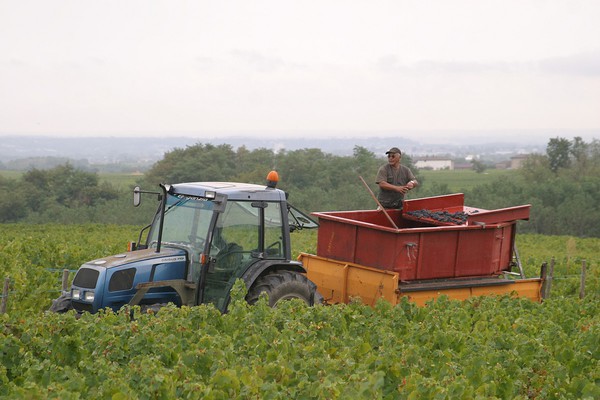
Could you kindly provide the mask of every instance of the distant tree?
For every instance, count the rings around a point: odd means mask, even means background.
[[[261,148],[251,151],[249,151],[244,145],[238,148],[236,155],[236,174],[233,179],[240,182],[244,182],[261,184],[265,182],[265,178],[269,171],[274,169],[277,170],[277,162],[276,155],[271,149]]]
[[[471,162],[472,166],[472,169],[477,173],[482,173],[485,171],[486,167],[484,163],[478,159],[473,158]]]
[[[332,176],[338,172],[331,168],[334,156],[324,153],[319,149],[301,149],[288,152],[279,153],[277,160],[278,170],[283,181],[295,187],[304,189],[311,186],[329,187],[338,183]]]
[[[559,169],[564,168],[569,168],[571,164],[570,153],[571,155],[571,142],[567,139],[558,137],[550,139],[546,150],[549,161],[549,165],[552,172],[557,173]]]
[[[0,182],[0,222],[17,222],[25,219],[35,222],[90,222],[94,208],[119,198],[119,191],[107,182],[100,183],[98,176],[94,173],[82,171],[69,164],[65,164],[48,170],[41,170],[33,169],[24,173],[18,181],[14,182],[5,180]],[[99,215],[100,220],[103,215]]]
[[[588,175],[593,176],[600,176],[600,140],[595,139],[587,145],[588,155],[589,159],[588,160],[588,166],[589,170]]]
[[[584,164],[588,158],[588,151],[589,145],[580,137],[575,137],[571,143],[570,148],[570,152],[576,162],[579,163]]]
[[[22,194],[22,187],[16,183],[16,181],[0,176],[0,223],[6,223],[17,222],[26,216],[28,211],[26,205],[21,196]]]
[[[523,177],[526,182],[541,182],[546,181],[554,177],[551,170],[550,170],[548,157],[546,155],[536,154],[532,154],[524,161],[522,166],[517,172]]]
[[[374,153],[365,148],[361,146],[354,146],[353,152],[354,170],[360,175],[373,175],[376,170],[378,162],[376,157]]]
[[[145,179],[149,184],[154,185],[161,183],[171,183],[205,181],[229,181],[239,172],[236,163],[236,155],[231,146],[226,144],[215,146],[211,144],[203,144],[199,143],[184,149],[177,148],[165,154],[164,158],[156,163],[145,175]]]

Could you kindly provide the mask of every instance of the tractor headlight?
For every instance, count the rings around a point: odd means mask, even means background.
[[[93,302],[95,297],[95,296],[94,292],[88,291],[87,290],[84,294],[84,300],[87,302]]]
[[[80,290],[76,289],[72,290],[72,299],[75,300],[80,300],[81,296]]]

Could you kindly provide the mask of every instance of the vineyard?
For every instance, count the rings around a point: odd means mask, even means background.
[[[394,308],[381,301],[374,309],[358,304],[307,308],[293,300],[274,310],[263,301],[252,307],[245,305],[243,285],[236,285],[233,304],[228,314],[222,315],[211,306],[162,308],[157,314],[121,313],[104,312],[94,315],[52,314],[45,311],[59,294],[63,268],[74,271],[84,261],[124,251],[126,242],[137,238],[138,228],[129,226],[77,225],[0,225],[0,279],[9,278],[10,288],[6,298],[6,314],[0,314],[0,398],[14,398],[202,399],[287,399],[291,398],[354,399],[492,399],[594,399],[600,397],[600,240],[559,236],[517,235],[517,244],[527,276],[537,275],[541,264],[555,259],[551,297],[542,304],[510,298],[475,298],[461,303],[443,298],[420,309],[407,301]],[[316,239],[314,232],[293,234],[294,253],[315,251]],[[581,265],[587,265],[585,299],[579,299]]]

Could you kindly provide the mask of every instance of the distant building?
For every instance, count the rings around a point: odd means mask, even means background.
[[[524,162],[530,156],[527,154],[522,154],[524,155],[519,155],[511,157],[510,160],[510,169],[518,169],[522,167]]]
[[[466,170],[473,169],[473,164],[470,162],[464,162],[460,163],[455,163],[454,166],[454,170]]]
[[[432,157],[428,158],[420,158],[416,160],[415,165],[416,168],[421,169],[442,170],[446,169],[450,170],[454,170],[454,161],[447,158]]]
[[[509,161],[503,161],[495,164],[495,169],[509,169],[511,166],[511,162]]]

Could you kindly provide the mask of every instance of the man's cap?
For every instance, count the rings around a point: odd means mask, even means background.
[[[393,147],[385,153],[386,155],[390,153],[396,153],[401,154],[401,153],[400,149],[396,147]]]

